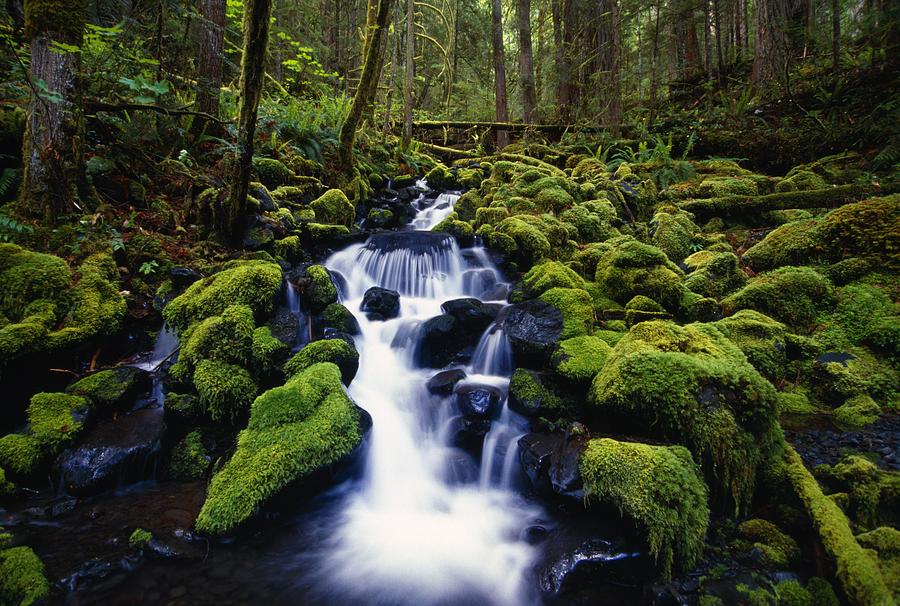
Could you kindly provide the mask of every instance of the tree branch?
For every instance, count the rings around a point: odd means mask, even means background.
[[[93,113],[98,112],[144,111],[150,111],[167,115],[176,116],[193,116],[202,118],[208,121],[217,123],[222,125],[231,124],[233,121],[224,121],[208,113],[189,110],[184,107],[180,108],[169,108],[162,106],[150,104],[128,103],[110,103],[98,101],[87,101],[85,104],[85,110]]]

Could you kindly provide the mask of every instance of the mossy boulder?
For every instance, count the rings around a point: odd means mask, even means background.
[[[556,287],[572,289],[584,289],[586,285],[585,280],[578,275],[575,271],[557,261],[547,260],[533,266],[522,278],[523,294],[524,298],[533,298],[539,296],[548,290]]]
[[[470,190],[461,195],[452,208],[457,213],[459,220],[466,221],[471,221],[476,220],[478,210],[486,207],[486,203],[476,190]],[[492,224],[498,221],[487,221]],[[504,215],[507,213],[504,208]]]
[[[585,335],[564,340],[560,342],[559,347],[553,355],[551,362],[557,374],[570,381],[577,384],[588,384],[602,368],[611,350],[611,346],[605,341],[599,337]]]
[[[597,199],[576,204],[560,214],[560,218],[563,222],[573,225],[577,231],[578,241],[584,243],[601,242],[613,237],[620,235],[615,226],[618,222],[617,214],[611,202]]]
[[[195,430],[189,433],[176,444],[172,451],[167,474],[170,479],[187,481],[203,478],[210,466],[212,459],[203,442],[201,431]]]
[[[233,305],[228,307],[219,315],[211,316],[191,326],[181,334],[181,347],[178,363],[171,369],[172,374],[183,380],[187,380],[202,360],[212,360],[231,364],[244,365],[251,361],[254,329],[253,309],[246,305]]]
[[[283,163],[277,159],[261,157],[254,157],[252,160],[252,168],[258,179],[266,188],[272,189],[291,184],[295,177],[295,173]]]
[[[258,393],[258,387],[247,370],[240,366],[212,359],[203,359],[198,363],[193,376],[193,381],[199,395],[201,405],[208,411],[213,420],[220,421],[233,421],[249,409],[251,403]]]
[[[714,326],[739,347],[753,366],[772,382],[784,378],[788,356],[789,335],[785,325],[763,314],[753,310],[741,310],[731,316],[715,322]]]
[[[13,323],[23,319],[26,308],[31,302],[38,300],[48,301],[61,310],[67,302],[67,297],[72,284],[72,273],[64,260],[56,256],[28,251],[12,244],[0,244],[0,312]]]
[[[800,550],[796,541],[788,535],[783,532],[773,523],[763,519],[750,519],[738,525],[738,531],[743,539],[762,552],[766,564],[774,568],[783,569],[796,565],[800,558]]]
[[[649,298],[642,295],[635,295],[625,306],[625,319],[626,325],[630,327],[642,321],[671,319],[671,315],[657,302]]]
[[[317,222],[330,225],[342,225],[349,228],[353,223],[355,216],[355,209],[353,205],[342,190],[333,189],[328,191],[312,202],[310,206],[315,213]]]
[[[629,239],[623,239],[601,257],[597,265],[595,275],[596,280],[612,299],[623,305],[637,295],[643,295],[659,303],[672,312],[680,308],[685,289],[681,282],[682,272],[678,267],[671,263],[663,251],[658,248]]]
[[[745,285],[747,281],[747,276],[740,268],[738,258],[732,252],[713,252],[706,249],[692,254],[683,261],[689,272],[683,284],[691,291],[706,297],[720,298]]]
[[[30,606],[36,604],[43,604],[49,597],[50,585],[47,579],[44,564],[31,548],[24,546],[19,546],[0,550],[0,603],[21,606]]]
[[[722,304],[726,314],[731,314],[741,309],[754,309],[801,330],[808,330],[816,323],[817,315],[834,304],[834,292],[830,281],[812,268],[787,266],[759,275],[753,279],[742,289],[723,299]]]
[[[670,261],[677,264],[690,255],[700,230],[693,222],[690,214],[683,211],[672,210],[672,212],[662,211],[657,212],[649,224],[651,243],[664,252]]]
[[[149,377],[147,371],[134,367],[124,366],[96,372],[75,382],[67,388],[65,392],[89,398],[97,408],[109,410],[130,404],[132,399],[149,386]]]
[[[474,241],[474,232],[472,226],[466,221],[459,220],[457,213],[451,213],[448,217],[433,227],[431,231],[435,232],[446,233],[454,238],[460,247],[469,247],[473,245]]]
[[[869,396],[865,394],[860,394],[850,398],[840,406],[834,410],[833,415],[834,421],[840,426],[851,429],[860,428],[872,423],[876,421],[881,415],[881,407]]]
[[[498,224],[495,231],[489,239],[488,244],[512,256],[524,266],[530,266],[540,259],[550,256],[551,246],[545,234],[538,228],[530,224],[521,217],[509,217]],[[500,236],[505,236],[506,240],[500,242]]]
[[[361,441],[363,429],[361,413],[343,391],[339,369],[332,363],[315,364],[299,373],[282,386],[266,392],[254,401],[248,427],[240,433],[235,454],[214,476],[196,523],[197,530],[211,534],[224,534],[232,531],[249,519],[260,506],[289,485],[324,470],[348,457]]]
[[[354,347],[342,339],[325,339],[310,343],[287,361],[284,367],[285,376],[290,379],[302,371],[316,364],[327,362],[335,364],[341,371],[341,378],[345,385],[349,385],[355,376],[359,366],[359,354]]]
[[[580,461],[580,468],[586,498],[614,505],[627,517],[632,519],[646,538],[651,553],[666,578],[675,570],[689,570],[701,555],[709,520],[706,485],[688,450],[679,446],[656,446],[645,444],[624,442],[603,438],[589,441]]]
[[[757,272],[764,271],[787,265],[794,265],[806,263],[822,255],[825,251],[818,233],[819,219],[804,219],[781,225],[766,235],[764,239],[748,249],[742,256],[743,261]]]
[[[577,402],[562,391],[549,374],[523,368],[517,368],[511,378],[509,388],[509,408],[527,417],[540,418],[553,420],[563,417],[572,417],[578,410]]]
[[[741,351],[714,327],[706,324],[679,325],[665,321],[647,321],[635,325],[613,348],[605,365],[593,381],[589,394],[589,401],[600,415],[634,432],[679,443],[688,447],[703,464],[709,479],[717,485],[721,494],[730,495],[737,506],[747,505],[753,493],[757,469],[779,445],[781,437],[777,424],[777,401],[774,387],[750,365]]]
[[[562,315],[563,323],[561,338],[563,339],[592,334],[594,327],[595,319],[592,296],[585,290],[574,288],[566,288],[554,287],[541,294],[539,299],[559,309]]]
[[[320,313],[325,310],[328,306],[338,301],[338,292],[327,269],[320,265],[311,265],[306,270],[302,286],[303,296],[303,301],[307,308],[314,313]]]
[[[260,319],[266,316],[271,312],[282,283],[282,272],[278,265],[263,261],[245,261],[194,283],[182,294],[169,303],[164,310],[163,317],[172,326],[180,330],[185,329],[193,323],[220,314],[228,307],[234,305],[246,305],[253,311],[255,316]]]

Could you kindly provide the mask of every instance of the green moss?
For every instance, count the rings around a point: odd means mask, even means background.
[[[316,220],[320,223],[332,225],[342,225],[349,228],[352,224],[355,217],[355,208],[344,193],[341,190],[333,189],[326,192],[310,204],[316,216]]]
[[[323,339],[308,344],[285,363],[284,368],[285,376],[289,378],[293,377],[302,371],[314,365],[326,362],[334,363],[340,368],[345,369],[348,365],[354,368],[352,374],[344,377],[345,383],[349,384],[355,374],[355,369],[358,365],[359,355],[355,348],[342,339]]]
[[[835,564],[837,580],[851,604],[860,605],[888,606],[894,603],[893,598],[875,561],[859,544],[854,537],[846,517],[836,504],[822,493],[817,481],[807,470],[798,454],[790,446],[786,446],[784,452],[788,478],[800,500],[803,504],[826,552]]]
[[[558,348],[552,358],[552,364],[557,373],[561,376],[576,383],[589,383],[602,368],[610,352],[611,348],[607,342],[596,336],[580,336],[561,341]]]
[[[802,264],[819,257],[823,251],[823,246],[817,232],[820,219],[807,219],[785,224],[772,231],[762,240],[747,250],[742,257],[743,261],[757,271],[763,271],[787,265]]]
[[[444,164],[438,163],[424,175],[429,187],[436,190],[451,189],[456,185],[455,176]]]
[[[861,428],[874,422],[881,416],[881,409],[875,401],[869,396],[864,394],[860,394],[849,399],[834,411],[833,416],[835,422],[842,427],[851,428]]]
[[[723,494],[730,494],[738,507],[747,504],[753,493],[757,468],[780,444],[775,389],[747,361],[741,351],[713,326],[702,324],[680,326],[663,320],[638,323],[613,348],[605,365],[592,384],[588,400],[602,412],[627,418],[629,427],[647,434],[686,445],[704,465],[711,482],[715,482]]]
[[[243,411],[249,408],[250,404],[258,393],[258,389],[252,378],[244,368],[236,365],[214,360],[205,359],[198,362],[193,378],[202,405],[216,421],[233,420]]]
[[[15,433],[0,437],[0,464],[6,471],[22,476],[27,476],[33,473],[45,458],[41,443],[32,435]]]
[[[888,196],[873,198],[857,203],[845,205],[832,211],[822,219],[817,234],[826,250],[840,251],[842,257],[872,257],[881,264],[896,268],[900,263],[900,193]]]
[[[164,310],[163,316],[170,325],[180,330],[187,328],[192,323],[220,314],[228,307],[234,305],[248,305],[259,318],[271,312],[274,301],[281,287],[282,276],[280,267],[276,264],[259,261],[248,261],[240,264],[195,282],[181,295],[169,303]]]
[[[786,568],[794,565],[800,558],[800,550],[796,541],[784,533],[775,525],[767,520],[759,519],[752,519],[739,524],[738,531],[742,537],[762,552],[768,565],[777,568]]]
[[[685,289],[681,282],[681,271],[669,261],[665,254],[658,248],[629,239],[624,239],[603,255],[597,265],[595,277],[612,299],[623,305],[637,295],[642,295],[661,303],[667,310],[679,310]]]
[[[797,580],[785,580],[777,583],[774,588],[774,592],[777,599],[778,606],[819,606],[813,601],[813,597],[807,588],[803,587]]]
[[[847,348],[870,340],[871,336],[877,333],[882,324],[894,324],[900,322],[900,306],[893,301],[885,289],[867,284],[851,284],[837,290],[837,303],[833,313],[818,336],[831,348]]]
[[[7,479],[5,470],[0,466],[0,504],[5,504],[13,497],[14,497],[17,491],[15,484]],[[5,546],[0,538],[0,548]],[[1,527],[0,531],[2,531]]]
[[[595,320],[593,308],[593,300],[588,292],[582,289],[564,288],[555,287],[548,290],[539,296],[541,300],[559,309],[563,318],[563,326],[561,334],[561,339],[568,339],[574,337],[592,334]]]
[[[646,536],[652,555],[660,566],[664,577],[669,577],[676,563],[680,570],[689,570],[701,555],[709,518],[706,487],[698,469],[687,450],[678,446],[654,446],[645,444],[622,442],[604,438],[590,441],[581,457],[580,470],[583,479],[586,497],[613,504],[636,523]]]
[[[248,364],[252,358],[252,348],[254,332],[254,321],[252,309],[245,305],[232,305],[224,310],[221,315],[211,316],[192,326],[181,334],[182,345],[179,356],[178,367],[174,372],[175,376],[186,377],[205,359],[240,365]]]
[[[275,369],[280,367],[290,351],[289,346],[273,336],[270,329],[266,326],[257,328],[253,331],[251,351],[253,364],[253,368],[262,375],[266,375],[272,373]]]
[[[521,413],[531,417],[541,417],[552,420],[561,417],[570,417],[575,414],[578,405],[572,400],[562,395],[551,382],[547,380],[547,376],[540,373],[522,368],[517,368],[510,379],[509,392],[514,408]]]
[[[376,227],[386,227],[394,218],[393,212],[387,209],[376,208],[372,208],[369,212],[366,219],[366,225]]]
[[[667,313],[661,305],[649,298],[641,295],[637,295],[630,300],[625,306],[625,311],[626,325],[630,327],[640,322],[650,320],[668,319],[672,316]]]
[[[726,314],[731,314],[740,309],[754,309],[796,328],[808,330],[813,326],[819,313],[830,306],[834,301],[833,287],[825,277],[809,267],[784,267],[759,275],[741,290],[725,298],[722,302]]]
[[[540,295],[552,288],[585,289],[585,281],[576,272],[557,261],[547,260],[532,267],[523,277],[523,283],[524,295],[529,299]]]
[[[260,182],[266,187],[272,189],[292,183],[295,177],[295,173],[283,163],[276,159],[260,157],[254,157],[252,160],[252,167]]]
[[[483,207],[476,210],[474,224],[476,228],[488,225],[492,226],[500,223],[509,216],[509,211],[504,207]],[[462,211],[459,216],[463,216]]]
[[[239,434],[237,449],[232,458],[212,479],[205,502],[198,517],[196,525],[199,531],[212,534],[222,534],[233,530],[248,519],[258,507],[290,483],[335,463],[350,454],[361,440],[358,412],[342,389],[339,368],[328,363],[311,366],[286,383],[287,392],[280,387],[279,397],[263,395],[253,403],[249,427]],[[313,396],[285,401],[290,389],[301,390],[301,385]],[[279,409],[277,419],[273,419],[272,408]],[[305,406],[309,408],[294,414],[289,413]]]
[[[131,367],[118,367],[118,368],[99,371],[77,381],[66,389],[67,393],[89,398],[97,407],[109,409],[127,403],[128,396],[133,395],[140,384],[145,375],[139,369]]]
[[[136,528],[129,537],[129,546],[133,549],[145,549],[153,538],[153,536],[151,532],[141,528]]]
[[[211,458],[203,443],[201,433],[195,430],[187,434],[173,449],[168,469],[168,475],[171,479],[180,480],[194,480],[204,477],[210,465]]]
[[[697,188],[697,197],[704,198],[716,198],[725,196],[742,195],[746,195],[751,196],[759,193],[757,185],[752,179],[739,177],[725,176],[712,176],[704,178]]]
[[[348,227],[343,225],[331,225],[312,222],[306,224],[307,231],[312,240],[316,242],[345,235],[349,235],[350,231]]]
[[[864,530],[887,524],[896,525],[900,510],[900,473],[880,470],[870,460],[858,455],[849,455],[833,466],[821,465],[815,469],[816,474],[833,492],[844,494],[843,509],[859,529]]]
[[[299,236],[294,235],[275,241],[275,254],[279,257],[290,260],[299,258],[302,253]]]
[[[319,313],[332,304],[338,302],[338,292],[326,268],[320,265],[313,265],[307,268],[306,272],[309,282],[305,287],[303,291],[303,300],[307,307],[315,313]]]
[[[317,197],[321,193],[324,188],[318,180],[313,178],[307,178],[301,182],[297,179],[294,180],[299,184],[279,187],[270,192],[274,201],[280,206],[289,205],[293,205],[297,206],[307,204]]]
[[[814,606],[840,606],[840,602],[830,583],[824,579],[817,577],[813,577],[808,580],[806,587],[810,594]]]
[[[458,220],[456,213],[451,213],[448,217],[433,227],[431,231],[446,233],[453,237],[461,247],[470,247],[474,242],[474,232],[472,226],[468,223],[464,221]]]
[[[463,221],[472,221],[477,218],[479,209],[486,207],[486,203],[476,190],[470,190],[462,195],[456,202],[453,207],[454,211],[458,214],[459,219]],[[494,216],[498,216],[500,209],[493,209],[496,211]],[[489,221],[493,224],[499,221]],[[477,225],[483,224],[483,222],[478,222]]]
[[[327,307],[322,313],[321,319],[323,328],[332,328],[340,332],[352,335],[358,333],[359,329],[358,323],[352,312],[343,305],[339,303],[333,303]]]
[[[29,303],[41,298],[57,305],[65,307],[72,282],[71,272],[65,261],[55,256],[28,251],[11,244],[0,244],[0,312],[13,322],[23,319],[25,310]]]
[[[780,414],[806,415],[819,412],[818,408],[810,402],[804,391],[796,391],[794,392],[778,392],[778,406]]]
[[[42,392],[32,396],[27,412],[31,433],[38,442],[50,455],[54,454],[76,437],[82,429],[86,412],[90,407],[90,402],[83,397],[59,393],[50,393]]]
[[[778,181],[775,185],[775,192],[789,192],[823,189],[828,185],[822,177],[811,171],[805,170],[792,170],[786,177]]]
[[[490,242],[491,246],[509,254],[513,254],[523,264],[530,265],[540,259],[550,256],[551,248],[550,243],[545,235],[536,227],[529,224],[520,217],[509,217],[496,226],[497,231],[493,236]],[[513,240],[514,248],[506,250],[509,246],[505,241],[502,246],[495,245],[500,234],[504,235]]]
[[[682,211],[672,213],[668,212],[657,212],[649,225],[652,244],[664,252],[670,261],[678,264],[691,253],[695,238],[699,233],[699,229],[692,221],[689,214]]]
[[[591,200],[571,207],[560,214],[561,220],[572,225],[576,228],[579,242],[584,243],[601,242],[619,235],[619,231],[612,224],[617,221],[615,209],[608,200]]]
[[[753,310],[741,310],[733,315],[713,323],[725,336],[741,349],[753,366],[768,379],[775,381],[784,377],[787,363],[788,336],[785,325],[763,314]]]
[[[29,547],[19,546],[0,550],[0,602],[11,605],[22,606],[28,606],[44,603],[49,597],[50,586],[46,576],[44,565],[38,556]]]
[[[683,283],[690,290],[706,297],[720,298],[735,290],[744,286],[747,281],[747,275],[740,269],[738,259],[732,252],[713,252],[706,250],[689,255],[684,261],[690,272]]]

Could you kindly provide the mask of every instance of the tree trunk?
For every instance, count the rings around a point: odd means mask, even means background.
[[[384,45],[384,41],[389,23],[391,0],[370,0],[377,3],[374,25],[365,35],[372,38],[366,45],[367,52],[365,57],[360,81],[356,91],[350,111],[341,128],[339,139],[339,161],[345,174],[352,174],[353,160],[352,154],[357,129],[364,109],[371,101],[371,97],[375,89],[373,82],[377,83],[380,73],[379,56]]]
[[[55,43],[81,45],[86,21],[83,3],[60,0],[45,0],[40,2],[28,2],[25,7],[25,35],[31,45],[30,80],[34,83],[42,83],[43,90],[31,100],[27,121],[23,157],[24,170],[22,196],[26,211],[32,214],[42,213],[47,220],[53,220],[61,213],[79,210],[79,192],[84,185],[83,166],[83,134],[84,128],[78,78],[80,53],[55,50]]]
[[[662,8],[662,0],[657,0],[655,9],[656,11],[654,23],[651,63],[651,76],[649,97],[650,113],[649,124],[653,123],[655,119],[657,100],[658,77],[657,73],[659,53],[659,31],[660,15]]]
[[[613,136],[619,138],[621,129],[621,38],[619,9],[617,0],[601,0],[600,4],[601,26],[599,34],[600,45],[599,52],[601,75],[600,80],[608,94],[608,101],[606,111],[606,124],[610,129]]]
[[[413,114],[415,67],[414,59],[415,53],[415,9],[414,0],[407,0],[406,29],[405,66],[404,91],[404,125],[401,149],[406,152],[411,142]]]
[[[840,4],[839,0],[832,0],[831,4],[832,14],[832,55],[833,73],[836,81],[840,68],[840,37],[841,33],[840,24]]]
[[[703,0],[704,28],[704,61],[708,80],[713,80],[714,75],[713,71],[712,50],[712,18],[709,0]]]
[[[223,240],[235,243],[242,234],[244,217],[246,213],[248,190],[254,146],[254,141],[259,103],[262,94],[265,58],[269,31],[272,0],[244,0],[243,31],[243,51],[240,82],[241,98],[238,121],[237,152],[232,171],[229,195],[226,210],[214,218],[216,231]]]
[[[779,80],[785,69],[791,55],[791,47],[788,29],[795,23],[800,11],[800,3],[796,0],[757,0],[756,5],[756,40],[751,80],[754,86],[758,87]]]
[[[388,88],[385,101],[385,118],[383,132],[386,136],[390,132],[391,122],[391,116],[393,96],[395,85],[395,79],[396,67],[399,60],[399,33],[395,28],[393,39],[390,71],[389,76]]]
[[[567,80],[568,68],[564,46],[561,2],[568,0],[550,0],[552,13],[554,45],[554,62],[556,74],[555,82],[556,86],[557,116],[565,122],[568,117],[569,90]]]
[[[500,122],[508,122],[507,92],[506,87],[505,62],[503,44],[501,0],[492,0],[492,37],[495,92],[496,120]],[[504,148],[508,143],[508,131],[496,131],[496,144],[498,149]]]
[[[215,117],[219,117],[219,100],[223,74],[223,65],[224,31],[226,0],[200,0],[200,12],[201,20],[197,38],[197,110]],[[192,126],[193,132],[202,132],[204,120],[197,118]]]
[[[713,23],[715,31],[715,35],[717,56],[717,77],[721,80],[724,73],[724,61],[722,39],[723,39],[721,25],[720,0],[713,0]]]
[[[531,21],[531,0],[517,0],[516,4],[519,41],[519,58],[520,84],[522,91],[523,120],[527,123],[533,122],[536,103],[535,88],[535,79],[533,61]]]

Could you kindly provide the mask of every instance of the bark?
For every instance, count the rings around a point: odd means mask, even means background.
[[[659,33],[660,15],[662,8],[662,0],[657,0],[655,9],[656,13],[654,23],[651,63],[651,76],[649,97],[650,109],[651,109],[649,122],[653,124],[656,111],[658,79],[657,71],[658,67],[659,51]]]
[[[412,116],[414,97],[413,92],[415,73],[414,57],[415,53],[415,43],[414,0],[407,0],[406,29],[405,68],[404,91],[404,125],[401,149],[406,152],[411,142],[412,134]]]
[[[272,0],[245,0],[243,20],[243,51],[240,82],[241,98],[238,121],[237,152],[232,171],[229,196],[224,212],[217,213],[214,219],[216,231],[223,240],[234,242],[242,235],[243,227],[242,223],[247,209],[247,199],[259,102],[263,91],[264,66],[269,30]]]
[[[563,37],[562,13],[560,3],[567,0],[550,0],[552,13],[554,45],[554,61],[556,76],[557,116],[565,120],[568,114],[569,92],[567,79],[568,69]]]
[[[75,3],[72,7],[67,0],[30,3],[25,6],[26,20],[25,34],[31,45],[30,78],[31,83],[42,83],[38,94],[34,95],[30,103],[23,149],[23,172],[22,199],[26,211],[32,214],[43,214],[47,220],[53,220],[61,213],[79,210],[79,191],[84,187],[83,154],[84,127],[78,77],[80,53],[55,51],[53,43],[80,44],[84,33],[85,21],[84,4]]]
[[[6,0],[5,4],[7,12],[12,22],[13,34],[14,37],[17,42],[21,40],[24,27],[25,17],[23,1],[21,0]]]
[[[757,0],[756,5],[756,40],[751,80],[755,87],[778,81],[784,72],[791,55],[791,42],[788,30],[797,22],[801,7],[797,0]]]
[[[533,122],[536,103],[535,80],[533,61],[531,21],[531,0],[517,0],[516,5],[519,40],[519,58],[520,84],[522,91],[523,120],[527,123]]]
[[[709,80],[713,80],[712,43],[712,18],[709,0],[703,0],[704,28],[704,61],[706,69],[706,75]]]
[[[606,110],[606,124],[610,129],[614,137],[620,137],[621,130],[621,28],[618,4],[618,0],[601,0],[600,5],[601,23],[599,52],[602,88],[607,91],[608,99]]]
[[[367,37],[373,37],[366,45],[367,52],[364,61],[359,85],[356,91],[350,111],[341,128],[339,139],[339,161],[345,174],[351,174],[353,169],[352,151],[355,143],[356,131],[361,119],[363,111],[371,102],[371,97],[375,89],[373,82],[377,83],[380,76],[379,52],[384,46],[390,15],[391,0],[370,0],[377,3],[373,27],[367,31]]]
[[[507,94],[506,85],[505,62],[503,46],[502,19],[501,4],[500,0],[492,0],[492,37],[495,90],[495,98],[496,120],[500,122],[508,122]],[[496,134],[496,144],[498,149],[504,148],[508,143],[508,132],[500,129]]]
[[[197,101],[197,111],[219,117],[219,100],[223,74],[225,9],[226,5],[225,0],[200,0],[200,14],[201,18],[197,39],[197,82],[198,86]],[[193,124],[195,132],[202,130],[203,120],[197,119]]]
[[[722,78],[724,71],[724,61],[722,39],[720,0],[714,0],[713,5],[713,22],[715,30],[716,47],[717,55],[717,75],[720,80]]]
[[[391,122],[391,116],[393,96],[395,85],[395,75],[396,69],[399,59],[399,33],[395,29],[393,37],[391,60],[388,87],[385,100],[385,118],[383,132],[386,136],[390,132]]]
[[[840,67],[840,37],[841,33],[840,26],[840,4],[839,0],[832,0],[831,4],[832,16],[832,57],[833,73],[836,79],[839,73]]]

